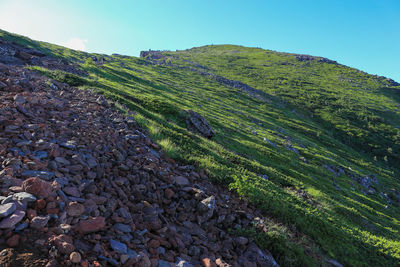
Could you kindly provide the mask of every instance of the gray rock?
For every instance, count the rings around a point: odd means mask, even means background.
[[[127,246],[124,244],[118,241],[111,239],[110,240],[110,244],[113,250],[121,254],[126,254],[127,252]]]
[[[117,210],[119,211],[117,211],[119,215],[120,216],[125,219],[129,219],[128,220],[132,218],[131,214],[129,212],[126,208],[122,207],[119,209]]]
[[[29,145],[33,142],[29,140],[23,140],[25,141],[21,141],[16,144],[17,147],[20,147]]]
[[[96,159],[94,158],[89,158],[87,162],[88,165],[90,169],[91,169],[97,166],[98,165]]]
[[[55,157],[55,161],[58,163],[62,164],[63,165],[70,165],[70,161],[69,161],[63,157]]]
[[[128,233],[132,232],[132,230],[130,226],[126,224],[118,223],[116,223],[113,227],[114,229],[119,231],[121,232]]]
[[[181,176],[176,176],[174,179],[175,184],[182,186],[185,186],[190,184],[189,180],[185,177]]]
[[[170,267],[171,266],[170,263],[167,262],[163,260],[158,260],[158,264],[157,267]]]
[[[0,206],[0,217],[6,217],[13,213],[16,209],[16,204],[14,203],[9,203],[1,205]]]
[[[50,218],[50,216],[46,215],[48,216],[37,216],[32,219],[30,223],[30,227],[36,229],[41,229],[46,226]]]
[[[239,237],[235,238],[236,243],[243,246],[247,244],[248,243],[248,239],[245,237]]]
[[[26,103],[26,100],[22,95],[18,94],[14,96],[14,101],[19,105]]]
[[[48,153],[45,151],[35,151],[33,154],[33,156],[39,159],[43,159],[48,157]]]
[[[18,192],[20,193],[16,193],[13,195],[13,199],[18,201],[25,202],[32,202],[37,200],[37,198],[33,195],[29,193],[25,192]]]
[[[14,230],[15,232],[19,232],[23,230],[28,227],[28,223],[24,222],[22,222],[16,225]]]
[[[134,258],[138,256],[138,253],[136,251],[129,248],[127,250],[127,254],[130,258]]]
[[[246,251],[244,253],[242,257],[244,257],[247,261],[252,262],[257,264],[257,266],[274,267],[279,267],[279,266],[269,251],[265,250],[261,250],[255,243],[251,243],[248,247]]]
[[[333,259],[329,259],[328,262],[329,263],[336,267],[343,267],[343,265],[338,262],[337,261]]]
[[[45,180],[49,180],[53,178],[54,177],[54,173],[53,172],[43,171],[23,170],[21,174],[22,177],[38,177]]]
[[[187,126],[189,130],[200,133],[203,136],[207,138],[212,138],[215,134],[215,132],[206,120],[206,119],[197,113],[191,110],[188,112],[189,114],[187,121]]]
[[[201,212],[206,212],[206,214],[204,216],[203,221],[205,221],[212,217],[212,215],[213,215],[216,203],[216,199],[215,196],[211,196],[205,199],[204,199],[200,202],[198,207]]]
[[[76,149],[77,145],[75,141],[69,140],[70,141],[60,143],[60,145],[61,147],[73,150]]]
[[[5,198],[1,201],[1,204],[5,204],[9,203],[14,202],[13,196],[11,195]]]
[[[178,257],[178,261],[176,263],[176,267],[193,267],[195,266],[190,263],[186,261],[179,258]]]
[[[118,261],[117,261],[114,259],[106,257],[102,255],[99,255],[98,258],[99,259],[107,262],[114,266],[117,266],[118,265]]]
[[[24,211],[16,210],[13,214],[8,217],[4,219],[0,222],[0,229],[5,229],[12,228],[18,223],[22,220],[25,215],[25,213]]]

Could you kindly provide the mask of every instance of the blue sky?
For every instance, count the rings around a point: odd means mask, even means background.
[[[176,50],[209,44],[234,44],[259,47],[278,51],[308,54],[327,57],[340,63],[361,69],[370,73],[387,76],[400,82],[400,0],[378,0],[374,1],[362,0],[332,1],[316,0],[288,1],[290,0],[256,1],[216,0],[212,1],[178,0],[109,1],[101,0],[56,0],[0,0],[0,28],[36,39],[87,51],[111,54],[116,53],[138,56],[141,50],[156,49]]]

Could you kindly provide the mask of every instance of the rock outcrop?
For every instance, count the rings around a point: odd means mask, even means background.
[[[187,125],[188,129],[194,132],[196,132],[203,136],[207,138],[211,138],[215,135],[215,131],[213,129],[209,124],[206,119],[199,114],[191,110],[189,112],[188,110]]]

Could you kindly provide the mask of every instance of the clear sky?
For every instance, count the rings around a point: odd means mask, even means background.
[[[117,53],[138,56],[141,50],[156,49],[169,50],[184,49],[209,44],[234,44],[258,47],[286,52],[301,53],[327,57],[349,66],[355,67],[373,74],[384,75],[400,82],[400,0],[295,0],[246,0],[241,1],[231,0],[168,0],[111,0],[0,0],[0,28],[36,39],[63,45],[77,49],[108,54]]]

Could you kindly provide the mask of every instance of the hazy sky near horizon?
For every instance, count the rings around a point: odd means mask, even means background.
[[[31,38],[86,51],[110,54],[115,53],[138,56],[141,50],[155,49],[168,50],[184,49],[209,44],[235,44],[275,50],[285,52],[308,54],[326,57],[373,74],[384,75],[400,82],[400,0],[339,0],[335,1],[307,0],[248,0],[244,1],[230,0],[204,1],[186,0],[116,0],[112,1],[102,0],[34,0],[0,0],[0,28],[15,33],[21,34]]]

